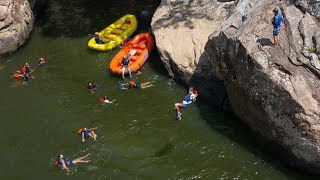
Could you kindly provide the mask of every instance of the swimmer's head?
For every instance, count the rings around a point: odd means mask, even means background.
[[[94,35],[99,36],[99,33],[97,32],[94,33],[96,34]]]
[[[59,159],[63,159],[64,158],[62,154],[61,153],[58,157]]]

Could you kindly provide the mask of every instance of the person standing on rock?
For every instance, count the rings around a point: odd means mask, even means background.
[[[283,18],[281,14],[280,15],[279,10],[278,8],[274,8],[273,11],[274,12],[274,16],[272,20],[273,28],[274,44],[274,46],[279,46],[280,44],[280,38],[279,36],[281,24],[283,20]]]

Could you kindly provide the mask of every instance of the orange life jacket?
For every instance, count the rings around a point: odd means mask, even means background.
[[[21,76],[21,74],[20,73],[16,73],[12,76],[15,78],[20,78]]]
[[[101,103],[104,103],[105,99],[102,97],[100,97],[99,100]]]
[[[129,84],[131,86],[135,86],[136,83],[134,81],[130,81]]]
[[[77,131],[78,135],[79,133],[80,135],[83,130],[83,128],[81,128]]]
[[[23,66],[21,70],[22,73],[26,73],[27,69],[26,66]]]

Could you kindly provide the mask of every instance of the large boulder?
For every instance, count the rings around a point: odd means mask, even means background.
[[[1,0],[0,3],[0,56],[17,50],[17,48],[25,43],[29,35],[33,28],[34,18],[31,10],[29,4],[28,0]]]
[[[152,26],[161,57],[169,72],[173,77],[188,84],[193,82],[192,78],[206,83],[199,84],[206,87],[210,81],[223,80],[233,111],[253,130],[269,149],[278,153],[280,157],[293,166],[312,173],[320,174],[320,89],[319,52],[319,38],[320,26],[315,14],[309,11],[308,2],[304,10],[293,1],[261,0],[241,0],[226,3],[211,1],[212,9],[209,15],[216,18],[208,19],[204,16],[197,18],[192,18],[192,6],[206,1],[194,0],[190,6],[175,2],[164,1],[156,12],[152,22]],[[284,22],[281,28],[280,39],[280,47],[273,47],[273,41],[271,19],[273,15],[272,11],[276,6],[280,9],[284,17]],[[183,24],[191,22],[192,27],[199,27],[203,21],[210,21],[210,27],[193,29]],[[205,12],[210,8],[203,5],[196,12]],[[177,20],[176,13],[179,17],[179,8],[186,15]],[[208,38],[202,37],[211,33],[207,31],[213,32]],[[216,92],[206,91],[209,95]],[[193,40],[198,38],[199,42]]]

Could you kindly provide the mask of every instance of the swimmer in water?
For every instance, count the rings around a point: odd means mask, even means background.
[[[88,82],[87,87],[88,89],[92,91],[92,92],[97,90],[97,84],[95,83]]]
[[[117,100],[115,99],[111,101],[106,97],[108,96],[103,96],[99,98],[100,103],[103,104],[111,104],[115,101]]]
[[[82,142],[84,142],[86,137],[90,137],[94,139],[95,141],[97,137],[97,133],[96,135],[94,131],[95,129],[96,131],[97,127],[93,128],[82,128],[78,130],[78,132],[81,136],[82,138]]]
[[[45,59],[45,58],[42,57],[38,59],[38,66],[39,66],[43,65],[47,63]]]
[[[70,168],[74,166],[75,164],[80,163],[87,163],[91,161],[89,160],[85,160],[83,159],[87,157],[87,155],[79,158],[77,158],[73,160],[71,160],[65,159],[63,155],[61,154],[60,154],[57,159],[55,163],[56,167],[61,167],[64,171],[65,169],[68,173],[70,172]]]
[[[120,89],[124,89],[139,88],[143,89],[148,88],[154,86],[154,85],[150,83],[152,82],[139,83],[133,80],[131,81],[130,81],[127,83],[120,83],[119,81],[119,85]]]

